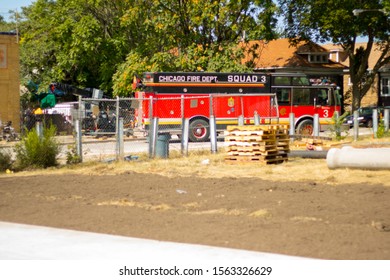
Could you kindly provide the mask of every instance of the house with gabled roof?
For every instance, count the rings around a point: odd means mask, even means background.
[[[375,80],[370,89],[367,93],[363,98],[361,103],[362,107],[367,106],[383,106],[390,107],[390,65],[386,65],[380,69],[378,74]],[[344,93],[347,93],[351,91],[351,83],[349,73],[349,60],[348,56],[341,46],[332,44],[326,44],[322,46],[327,49],[330,53],[330,59],[337,62],[341,63],[347,67],[345,71],[344,78]],[[381,54],[381,51],[374,47],[370,55],[369,60],[368,67],[367,71],[371,71],[378,60]],[[355,48],[357,49],[361,47],[366,48],[367,44],[368,43],[363,42],[359,43],[356,43]]]
[[[257,72],[284,73],[294,73],[305,74],[313,78],[324,79],[330,80],[335,83],[343,89],[343,80],[344,70],[348,68],[343,64],[330,58],[330,54],[329,50],[313,42],[300,42],[293,46],[287,38],[269,41],[257,40],[256,41],[242,42],[241,45],[244,49],[245,57],[242,62],[250,66]]]

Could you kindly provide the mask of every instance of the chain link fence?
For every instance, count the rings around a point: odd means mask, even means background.
[[[228,125],[247,124],[278,122],[278,115],[277,100],[274,94],[265,95],[231,94],[220,94],[191,97],[182,96],[174,97],[146,97],[141,94],[137,98],[97,99],[80,99],[78,116],[81,122],[82,149],[84,157],[96,156],[102,158],[108,155],[116,159],[136,157],[140,153],[146,153],[151,157],[159,156],[168,158],[169,150],[176,150],[186,155],[189,149],[209,149],[216,152],[216,142],[223,139],[224,132]]]
[[[150,98],[141,94],[134,98],[101,99],[85,98],[80,98],[78,102],[74,102],[57,104],[54,108],[44,110],[42,114],[35,114],[31,111],[25,112],[23,120],[23,126],[26,131],[35,127],[37,122],[47,125],[52,124],[57,127],[58,140],[63,146],[60,157],[65,158],[70,151],[77,151],[82,157],[83,161],[106,161],[122,159],[135,159],[142,155],[149,157],[169,157],[169,151],[177,151],[184,155],[188,154],[188,150],[201,149],[208,149],[215,153],[217,149],[217,143],[223,140],[225,130],[228,125],[271,123],[277,123],[278,119],[277,101],[275,95],[225,94],[201,95],[194,97],[189,97],[182,95],[174,98],[161,96]]]
[[[124,159],[132,160],[141,156],[150,157],[160,156],[169,157],[169,151],[176,151],[184,155],[188,154],[188,150],[204,149],[217,152],[217,146],[224,146],[223,141],[227,125],[241,125],[278,123],[278,105],[275,95],[226,94],[200,95],[191,97],[183,95],[174,98],[166,97],[162,94],[158,97],[146,97],[141,93],[135,98],[100,99],[80,98],[78,102],[62,103],[52,108],[43,110],[42,114],[37,114],[29,109],[25,110],[22,116],[22,131],[15,133],[24,135],[39,123],[45,125],[55,125],[57,129],[57,140],[63,147],[60,156],[61,161],[66,159],[69,152],[75,152],[82,157],[83,161],[107,161]],[[378,136],[379,132],[388,133],[389,129],[389,108],[384,111],[384,125],[362,130],[363,135],[368,133]],[[12,150],[12,142],[9,146],[5,139],[11,136],[4,122],[1,128],[2,149]],[[354,128],[354,133],[357,137],[361,132]],[[290,136],[295,133],[290,131]]]

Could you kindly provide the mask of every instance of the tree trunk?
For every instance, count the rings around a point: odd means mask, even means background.
[[[358,82],[353,82],[352,87],[352,112],[353,112],[360,108],[361,104],[361,94],[360,83]]]

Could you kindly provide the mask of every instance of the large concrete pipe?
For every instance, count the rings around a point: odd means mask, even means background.
[[[347,168],[370,169],[390,169],[390,148],[368,148],[364,149],[354,148],[350,146],[345,146],[340,149],[338,148],[333,148],[329,150],[326,157],[328,168],[332,169],[339,168]]]

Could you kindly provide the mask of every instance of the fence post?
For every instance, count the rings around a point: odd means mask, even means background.
[[[254,113],[254,125],[260,125],[260,117],[258,113],[257,112],[256,110]]]
[[[242,115],[241,114],[238,118],[238,125],[240,126],[244,126],[244,116]]]
[[[116,131],[117,136],[119,132],[119,121],[118,123],[119,118],[119,114],[120,110],[118,109],[120,109],[119,96],[117,96],[116,99],[116,112],[115,119],[116,123],[115,121],[116,129],[115,127]]]
[[[390,114],[390,109],[385,109],[384,112],[384,124],[385,132],[388,132],[389,130],[389,126],[390,118],[389,120],[390,115],[389,112]]]
[[[181,145],[181,152],[183,156],[188,156],[188,145],[189,127],[189,119],[187,118],[185,118],[183,124],[182,130]]]
[[[40,120],[36,122],[36,132],[39,138],[41,139],[43,136],[43,125],[41,120]]]
[[[185,119],[184,113],[185,113],[184,109],[185,103],[184,95],[181,95],[181,119],[182,117],[181,126],[181,154],[184,156],[188,156],[188,143],[189,125],[189,120],[187,119]]]
[[[138,128],[142,126],[142,121],[144,109],[144,101],[145,99],[143,95],[139,94],[137,98],[132,101],[133,102],[135,102],[137,100],[139,105],[138,110],[137,121],[136,119],[137,128]]]
[[[150,96],[149,101],[149,122],[151,123],[152,120],[154,115],[153,109],[153,105],[154,99],[153,101],[153,96]]]
[[[75,122],[76,141],[76,152],[80,159],[80,163],[81,162],[83,161],[82,154],[82,136],[81,123],[80,119],[76,119]]]
[[[121,161],[122,160],[124,159],[124,133],[123,118],[119,118],[118,125],[117,144],[117,160]]]
[[[289,115],[289,128],[290,142],[293,142],[294,141],[295,129],[295,114],[291,112]]]
[[[319,136],[319,129],[320,131],[319,124],[319,114],[314,114],[314,123],[313,128],[314,132],[314,136],[317,137]]]
[[[213,111],[213,99],[212,95],[210,95],[209,100],[210,115],[209,119],[210,133],[210,137],[211,151],[212,153],[216,153],[217,151],[217,139],[216,124],[215,117]]]
[[[372,115],[373,123],[373,130],[374,138],[379,138],[377,137],[378,127],[378,111],[377,109],[373,109]]]
[[[358,117],[359,119],[359,113],[358,111],[354,111],[353,114],[353,127],[354,141],[357,141],[358,140],[359,132],[359,122]]]
[[[151,133],[149,133],[149,142],[150,158],[155,158],[156,154],[156,146],[158,134],[158,118],[156,117],[152,118]]]
[[[153,96],[150,96],[149,99],[149,105],[148,103],[149,111],[149,130],[148,134],[149,142],[149,157],[152,158],[155,151],[153,149],[155,149],[155,147],[153,148],[153,142],[155,141],[153,138],[154,132],[154,128],[153,109]]]
[[[213,115],[211,116],[210,117],[210,134],[211,152],[213,153],[217,153],[217,140],[216,123],[215,116]]]
[[[183,123],[184,121],[184,117],[185,119],[184,112],[185,114],[184,107],[184,95],[181,95],[181,111],[182,125],[185,123]]]

